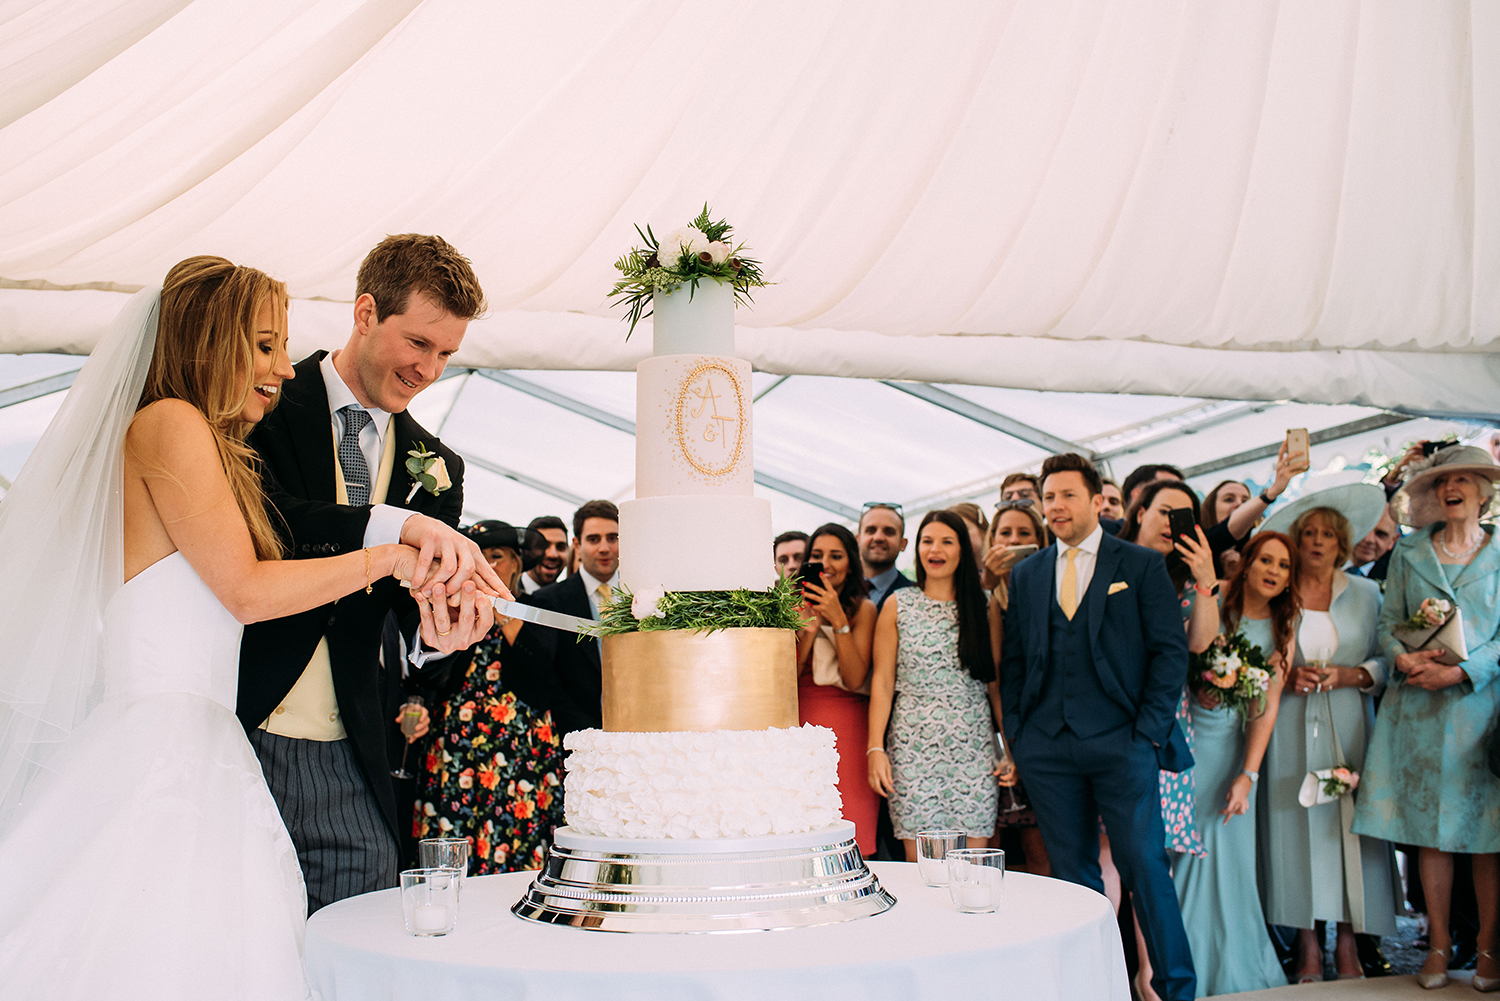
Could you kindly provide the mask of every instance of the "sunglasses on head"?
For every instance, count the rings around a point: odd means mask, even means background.
[[[1022,497],[999,501],[995,506],[996,512],[1012,509],[1021,509],[1033,507],[1036,502],[1031,498]]]
[[[865,502],[862,506],[862,511],[866,512],[870,510],[880,508],[889,509],[904,517],[904,510],[901,504],[894,502]]]

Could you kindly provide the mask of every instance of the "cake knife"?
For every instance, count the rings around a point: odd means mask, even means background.
[[[598,624],[595,620],[582,618],[496,597],[490,600],[497,614],[552,628],[576,633],[589,634]]]

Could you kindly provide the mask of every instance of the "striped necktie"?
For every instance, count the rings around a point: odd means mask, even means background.
[[[345,484],[349,504],[353,506],[365,506],[369,501],[371,482],[369,466],[359,444],[360,432],[371,423],[371,416],[361,407],[350,405],[339,409],[344,416],[344,428],[338,449],[338,457]]]

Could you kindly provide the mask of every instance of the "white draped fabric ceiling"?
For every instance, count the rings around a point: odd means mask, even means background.
[[[707,200],[750,243],[775,282],[738,314],[740,352],[763,371],[1057,390],[1354,404],[1475,418],[1500,412],[1500,4],[1147,0],[705,3],[688,0],[575,0],[559,4],[477,3],[467,0],[0,0],[0,352],[87,351],[125,290],[157,280],[180,257],[215,252],[278,274],[300,299],[350,300],[358,260],[386,232],[441,232],[474,260],[492,307],[464,342],[463,365],[515,369],[630,369],[650,342],[626,331],[605,301],[614,259],[634,241],[633,224],[681,225]],[[348,307],[301,301],[293,320],[299,349],[342,342]]]

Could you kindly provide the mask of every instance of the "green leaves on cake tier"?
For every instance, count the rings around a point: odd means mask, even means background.
[[[794,581],[782,578],[769,590],[684,591],[663,593],[655,596],[654,609],[644,595],[636,595],[623,587],[617,588],[611,601],[601,605],[598,622],[589,635],[606,636],[639,631],[686,630],[711,632],[733,628],[751,628],[800,629],[806,621],[801,611],[802,596]]]
[[[724,220],[712,221],[706,202],[703,211],[687,225],[675,230],[658,240],[648,225],[643,233],[638,225],[636,230],[644,245],[634,248],[616,261],[615,266],[623,275],[608,295],[626,306],[630,327],[627,340],[639,321],[652,313],[653,293],[681,294],[681,286],[686,285],[689,297],[695,293],[700,281],[709,279],[732,285],[737,302],[751,303],[750,289],[767,285],[758,261],[748,256],[746,245],[731,243],[732,227]]]

